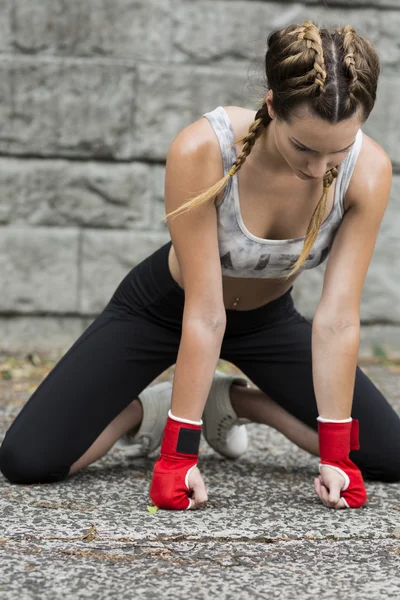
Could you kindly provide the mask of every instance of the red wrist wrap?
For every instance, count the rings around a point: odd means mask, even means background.
[[[153,475],[150,490],[150,498],[158,508],[177,510],[184,510],[190,508],[191,501],[188,495],[189,490],[188,481],[189,474],[197,464],[202,426],[175,421],[168,416],[161,445],[161,454],[154,466]]]
[[[343,498],[347,506],[351,508],[361,507],[367,501],[367,496],[362,475],[359,469],[349,458],[350,450],[359,450],[359,425],[358,420],[353,419],[351,422],[337,423],[318,421],[319,450],[321,459],[319,467],[321,473],[322,466],[327,465],[333,468],[337,471],[342,474],[345,480],[345,484],[341,491],[340,497]]]

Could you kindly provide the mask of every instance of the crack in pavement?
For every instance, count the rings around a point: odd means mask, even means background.
[[[0,543],[11,541],[20,541],[24,540],[41,541],[59,540],[60,541],[85,541],[88,543],[92,541],[121,542],[134,542],[140,544],[163,542],[173,542],[183,540],[192,541],[200,543],[212,542],[227,543],[248,543],[253,544],[257,543],[272,544],[281,542],[302,541],[333,541],[338,542],[352,540],[386,540],[395,539],[398,537],[394,533],[390,535],[377,536],[372,534],[364,535],[358,534],[346,536],[335,535],[317,536],[302,536],[296,537],[290,536],[286,536],[275,538],[271,538],[263,536],[253,538],[246,536],[237,537],[215,536],[210,536],[194,537],[198,534],[181,534],[176,536],[147,538],[113,537],[107,537],[95,535],[90,539],[86,539],[86,536],[67,537],[51,536],[38,537],[33,535],[19,536],[9,536],[0,539]]]

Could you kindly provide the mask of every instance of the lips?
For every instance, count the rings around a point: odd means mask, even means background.
[[[304,177],[308,178],[309,179],[315,180],[319,178],[312,177],[308,175],[301,171],[300,171]]]

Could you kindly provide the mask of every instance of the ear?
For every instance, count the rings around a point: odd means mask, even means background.
[[[273,108],[272,102],[273,98],[273,91],[271,90],[269,90],[265,98],[265,101],[268,107],[268,111],[271,118],[274,119],[275,117],[275,112]]]

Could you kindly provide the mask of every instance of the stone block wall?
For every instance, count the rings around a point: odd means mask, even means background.
[[[383,67],[377,103],[363,130],[387,150],[393,162],[394,176],[391,200],[383,222],[363,292],[361,311],[364,338],[371,331],[377,341],[400,338],[400,286],[397,275],[400,271],[400,118],[396,103],[400,92],[400,5],[398,0],[310,0],[306,2],[239,0],[73,0],[0,0],[0,352],[67,349],[102,309],[126,272],[169,239],[167,225],[157,220],[164,214],[163,193],[166,153],[171,142],[181,129],[218,105],[238,105],[253,109],[263,89],[262,66],[268,33],[278,28],[310,18],[321,25],[343,25],[350,22],[376,46]],[[294,296],[298,310],[311,319],[320,299],[325,265],[303,274],[295,285]]]

